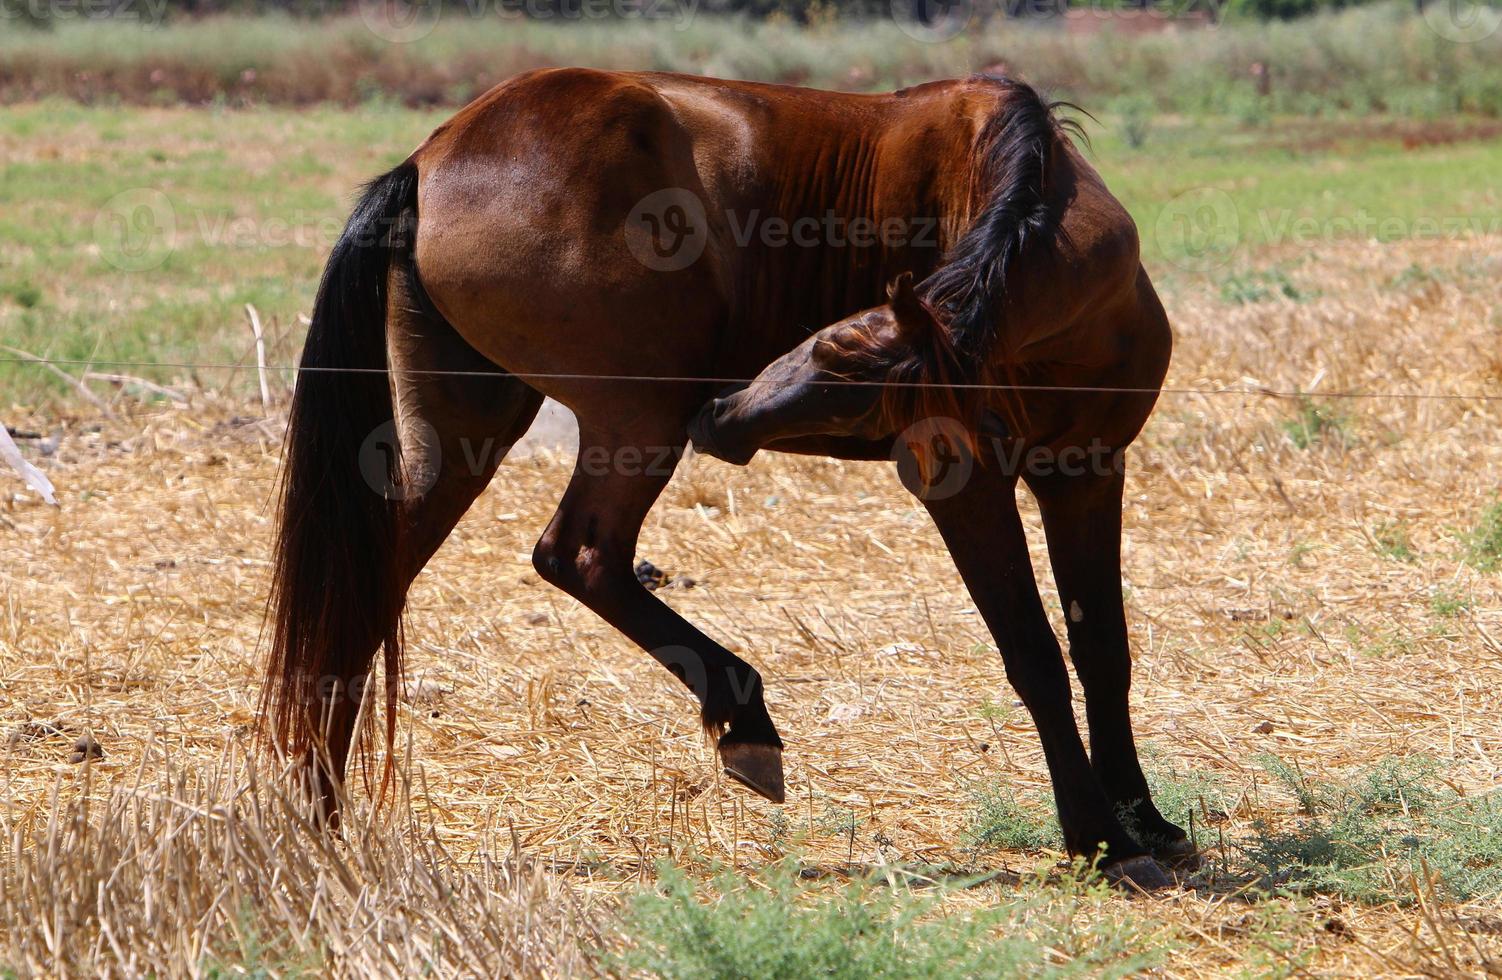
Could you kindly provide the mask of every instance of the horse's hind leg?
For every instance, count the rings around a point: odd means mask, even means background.
[[[1070,654],[1085,694],[1092,766],[1117,810],[1130,814],[1128,828],[1159,857],[1180,861],[1194,851],[1182,829],[1164,819],[1153,802],[1137,755],[1129,713],[1128,696],[1131,679],[1131,661],[1121,587],[1121,533],[1123,474],[1117,471],[1030,480],[1029,485],[1039,502],[1052,565],[1066,619]]]
[[[572,595],[658,660],[694,692],[701,704],[701,719],[709,733],[719,736],[718,749],[727,774],[777,803],[784,799],[781,744],[764,704],[761,678],[755,670],[685,620],[640,584],[632,568],[640,525],[671,476],[685,441],[681,420],[660,426],[660,431],[625,438],[604,432],[581,419],[580,450],[574,474],[557,512],[534,550],[534,564],[541,577]]]
[[[391,429],[378,431],[366,443],[366,453],[400,452],[403,480],[393,487],[372,486],[372,492],[393,493],[401,499],[402,518],[400,587],[403,593],[489,482],[507,451],[528,429],[544,397],[472,349],[446,322],[420,314],[400,293],[394,293],[388,324],[388,347],[396,418]],[[327,771],[320,767],[324,804],[332,813],[337,803],[332,781],[343,777],[353,741],[361,701],[360,697],[333,698],[326,706],[325,746],[329,755]],[[378,476],[384,472],[383,459],[375,459],[365,472]],[[367,672],[376,650],[371,648],[355,673]]]

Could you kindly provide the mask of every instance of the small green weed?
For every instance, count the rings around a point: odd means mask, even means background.
[[[1305,450],[1323,444],[1333,444],[1343,448],[1349,445],[1348,419],[1328,405],[1319,402],[1307,396],[1301,396],[1298,401],[1298,408],[1294,417],[1285,421],[1282,426],[1285,434],[1298,449]]]
[[[1119,126],[1123,141],[1132,149],[1139,149],[1146,144],[1151,128],[1151,121],[1155,108],[1153,101],[1149,98],[1140,94],[1118,98],[1110,108],[1119,118]]]
[[[1273,756],[1262,758],[1265,768],[1294,792],[1307,818],[1292,830],[1273,832],[1259,824],[1257,837],[1244,849],[1251,865],[1267,885],[1302,892],[1325,892],[1364,902],[1405,901],[1411,892],[1410,881],[1433,877],[1441,894],[1463,902],[1502,894],[1502,793],[1465,798],[1438,779],[1435,763],[1422,759],[1385,761],[1344,782],[1315,781]]]
[[[975,808],[965,838],[968,845],[978,850],[998,850],[1033,851],[1062,847],[1062,834],[1053,815],[1039,807],[1023,806],[1010,789],[1002,786],[991,786],[975,792]]]
[[[1430,605],[1432,610],[1436,615],[1446,618],[1454,618],[1471,609],[1474,603],[1472,597],[1456,594],[1444,589],[1436,589],[1431,595]]]
[[[1234,305],[1247,305],[1264,302],[1281,297],[1297,302],[1310,298],[1295,286],[1281,270],[1241,274],[1234,274],[1226,278],[1221,284],[1221,297],[1224,302]]]
[[[1202,771],[1182,771],[1156,758],[1156,753],[1148,752],[1149,763],[1144,770],[1154,802],[1164,818],[1187,830],[1191,823],[1215,822],[1223,819],[1231,805],[1231,797],[1222,782],[1213,774]]]
[[[34,309],[41,304],[43,297],[42,291],[28,279],[20,282],[0,286],[0,295],[7,298],[23,309]]]
[[[699,887],[676,867],[663,866],[656,886],[638,893],[628,904],[622,926],[631,947],[608,965],[621,973],[668,978],[848,978],[1023,977],[1124,976],[1158,965],[1169,951],[1134,920],[1104,913],[1109,891],[1103,883],[1066,880],[1057,885],[1029,884],[1029,896],[973,912],[945,909],[943,890],[923,897],[904,885],[862,878],[839,888],[803,880],[796,863],[788,859],[768,867],[752,881],[725,872]]]
[[[206,957],[200,964],[199,975],[215,980],[232,977],[265,980],[282,977],[319,976],[327,969],[324,956],[299,950],[288,934],[282,933],[269,939],[262,935],[256,924],[257,914],[253,906],[248,904],[241,907],[237,915],[239,926],[235,931],[239,947],[231,955]]]
[[[1389,279],[1386,287],[1395,291],[1405,291],[1428,286],[1436,282],[1435,275],[1429,270],[1415,263],[1411,263],[1401,272]]]
[[[1485,571],[1493,571],[1502,566],[1502,501],[1497,501],[1488,506],[1482,513],[1476,525],[1466,538],[1466,557],[1468,562],[1478,569]]]
[[[1402,522],[1386,521],[1374,528],[1373,535],[1377,552],[1383,556],[1396,561],[1413,562],[1419,557],[1411,542],[1407,528]]]
[[[1304,919],[1285,902],[1257,902],[1249,911],[1245,925],[1248,949],[1245,972],[1240,975],[1265,980],[1276,980],[1305,974],[1316,950],[1315,944],[1307,940]]]
[[[1290,791],[1298,802],[1302,813],[1312,815],[1319,809],[1321,804],[1317,794],[1317,786],[1307,779],[1296,764],[1290,765],[1272,754],[1264,754],[1257,758],[1265,770]]]
[[[778,808],[771,811],[767,819],[768,844],[774,851],[781,852],[785,850],[790,838],[791,822],[785,810]]]

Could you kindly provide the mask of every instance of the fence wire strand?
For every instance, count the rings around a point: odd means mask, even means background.
[[[846,385],[868,387],[939,388],[958,390],[1035,393],[1151,394],[1285,398],[1371,399],[1502,402],[1502,392],[1434,392],[1394,390],[1364,391],[1307,391],[1246,384],[1212,388],[1186,386],[1134,387],[1007,384],[870,381],[831,378],[819,380],[819,385]],[[189,370],[263,370],[290,373],[361,374],[398,374],[391,368],[325,367],[304,367],[289,365],[258,365],[242,363],[123,361],[34,357],[0,357],[0,364],[47,366],[58,368],[65,366]],[[575,380],[614,382],[733,385],[753,383],[754,377],[689,376],[509,371],[498,367],[496,371],[471,371],[436,369],[403,369],[399,373],[406,376],[427,376],[515,378],[522,381]]]

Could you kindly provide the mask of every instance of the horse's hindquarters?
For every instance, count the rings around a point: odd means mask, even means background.
[[[665,188],[697,186],[692,144],[655,94],[639,83],[600,73],[551,73],[494,93],[489,104],[471,107],[468,125],[450,126],[420,151],[421,186],[416,257],[421,280],[437,306],[470,345],[586,419],[629,427],[635,414],[687,416],[708,394],[700,385],[639,379],[699,377],[713,358],[727,313],[714,253],[677,255],[664,250],[674,239],[643,243],[627,234],[634,222],[652,232],[637,204]],[[527,89],[545,84],[571,93],[573,112],[559,113],[557,91],[533,98]]]

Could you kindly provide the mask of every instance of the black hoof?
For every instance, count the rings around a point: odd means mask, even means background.
[[[781,749],[771,745],[748,743],[720,744],[719,751],[725,775],[747,787],[770,801],[780,804],[785,801],[784,780]]]
[[[1174,886],[1174,880],[1152,856],[1142,855],[1110,863],[1101,868],[1101,873],[1114,885],[1130,891],[1150,892],[1163,890]]]
[[[1189,871],[1197,870],[1201,865],[1201,851],[1187,838],[1182,838],[1152,848],[1152,856],[1162,863],[1178,870]]]

